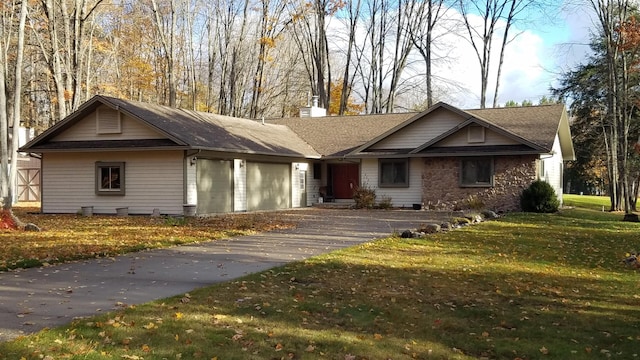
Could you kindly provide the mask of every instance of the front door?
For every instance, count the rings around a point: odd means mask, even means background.
[[[333,194],[336,199],[352,199],[354,190],[359,186],[359,164],[332,164],[332,180]]]

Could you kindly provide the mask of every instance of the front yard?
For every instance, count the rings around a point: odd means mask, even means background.
[[[0,359],[417,359],[636,359],[640,353],[638,270],[626,266],[620,261],[630,252],[637,251],[639,224],[621,222],[621,215],[577,208],[554,214],[511,214],[501,219],[422,239],[387,238],[332,253],[178,296],[75,322],[66,327],[47,330],[0,345]],[[162,235],[178,226],[161,223],[153,226],[147,224],[135,231],[156,242],[165,237],[182,242],[181,230]],[[81,231],[89,237],[102,230],[100,219],[95,217],[95,223]],[[118,221],[115,226],[131,226],[140,219],[105,218],[101,221]]]

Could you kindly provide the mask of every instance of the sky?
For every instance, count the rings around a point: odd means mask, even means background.
[[[541,97],[550,95],[549,88],[558,84],[559,75],[586,61],[590,53],[589,43],[591,29],[595,28],[587,7],[582,7],[558,5],[557,9],[552,9],[553,19],[544,18],[540,15],[532,15],[528,21],[518,24],[520,29],[512,29],[512,34],[520,34],[507,46],[498,99],[499,105],[503,106],[505,102],[512,100],[520,103],[524,100],[529,100],[536,104]],[[451,54],[452,62],[444,66],[438,66],[439,75],[462,85],[463,89],[456,91],[446,91],[442,100],[463,108],[476,108],[480,106],[480,80],[478,60],[470,43],[457,40],[452,37],[447,42],[457,44]],[[492,106],[495,80],[491,80],[487,95],[487,106]],[[499,47],[493,50],[496,57],[493,61],[494,70],[497,66]],[[490,79],[495,79],[495,71]]]

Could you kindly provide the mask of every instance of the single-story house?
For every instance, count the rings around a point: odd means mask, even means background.
[[[561,199],[563,162],[574,158],[567,114],[563,105],[473,110],[465,111],[440,102],[424,112],[380,115],[307,117],[259,121],[235,118],[97,95],[76,111],[25,145],[20,150],[41,158],[42,213],[73,213],[90,206],[95,213],[114,213],[125,207],[130,214],[176,214],[189,213],[204,214],[306,207],[323,200],[351,200],[355,188],[365,185],[374,190],[379,198],[388,197],[396,207],[411,207],[415,204],[434,209],[453,209],[461,206],[472,197],[496,211],[518,210],[520,192],[537,178],[550,182]]]

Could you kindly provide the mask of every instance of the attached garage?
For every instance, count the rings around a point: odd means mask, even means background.
[[[283,209],[291,207],[291,164],[285,163],[269,163],[247,162],[247,210],[251,211],[260,210],[264,210]]]
[[[212,213],[220,213],[233,212],[233,174],[232,161],[222,160],[197,159],[197,213],[201,214]]]

